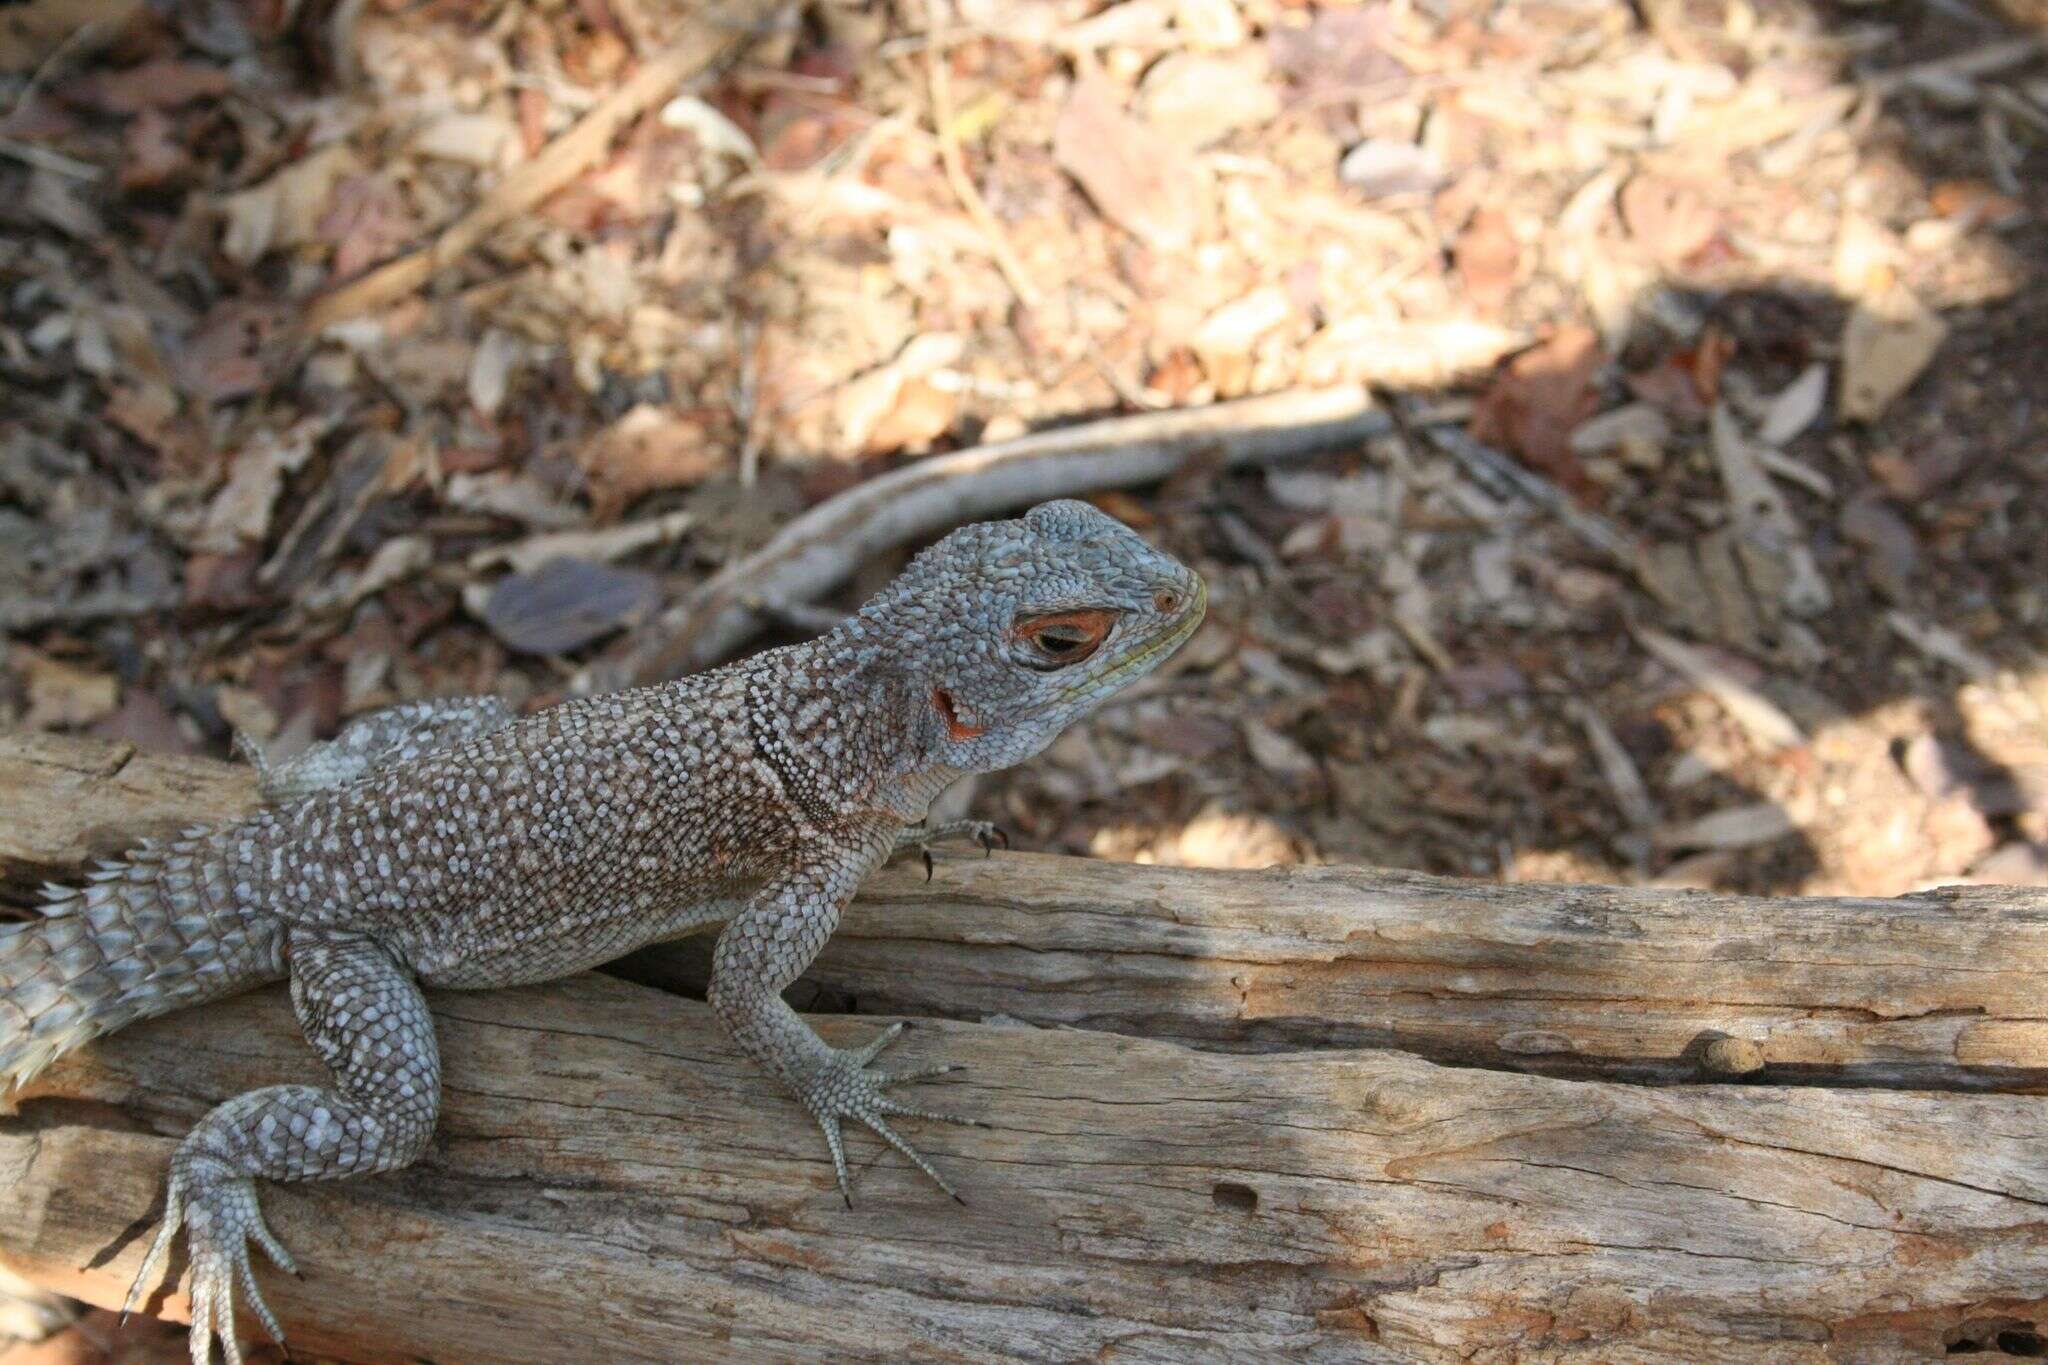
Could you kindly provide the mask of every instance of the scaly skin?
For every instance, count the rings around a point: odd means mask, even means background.
[[[192,1360],[242,1359],[232,1323],[236,1289],[275,1338],[281,1333],[258,1291],[246,1243],[291,1266],[261,1219],[254,1179],[323,1180],[403,1167],[425,1148],[438,1115],[440,1063],[420,987],[487,988],[550,980],[721,921],[708,1000],[739,1047],[781,1079],[822,1128],[842,1195],[851,1204],[841,1127],[864,1123],[949,1192],[952,1187],[893,1129],[892,1118],[960,1120],[891,1099],[887,1087],[954,1069],[941,1066],[894,1074],[870,1066],[898,1028],[857,1049],[831,1049],[781,999],[823,945],[862,878],[897,848],[964,833],[987,843],[994,830],[975,821],[922,829],[931,800],[962,773],[1002,769],[1040,752],[1062,729],[1164,660],[1200,623],[1207,597],[1197,576],[1086,504],[1057,501],[1015,520],[963,528],[933,547],[851,621],[821,638],[671,684],[566,703],[517,722],[490,698],[404,708],[352,725],[338,740],[263,775],[274,804],[241,822],[142,849],[79,892],[57,892],[45,922],[0,931],[0,1088],[21,1082],[61,1052],[133,1021],[287,976],[303,1031],[333,1073],[331,1086],[276,1085],[235,1097],[205,1116],[173,1156],[165,1217],[129,1299],[138,1303],[182,1224],[193,1263]]]

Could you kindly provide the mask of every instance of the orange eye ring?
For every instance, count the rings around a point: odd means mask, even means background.
[[[1030,646],[1038,667],[1056,668],[1082,662],[1098,650],[1114,626],[1117,612],[1103,609],[1084,609],[1023,619],[1014,624],[1011,631],[1012,638]]]

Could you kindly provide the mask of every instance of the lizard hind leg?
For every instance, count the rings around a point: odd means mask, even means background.
[[[333,1072],[334,1088],[282,1084],[244,1093],[213,1109],[189,1134],[172,1158],[163,1222],[128,1297],[127,1310],[138,1307],[181,1226],[189,1239],[192,1307],[191,1360],[206,1365],[217,1338],[230,1365],[243,1361],[232,1317],[237,1291],[274,1339],[283,1342],[279,1323],[261,1297],[247,1247],[253,1240],[281,1267],[296,1274],[290,1257],[262,1219],[254,1179],[319,1180],[397,1169],[415,1160],[431,1136],[438,1109],[439,1065],[432,1024],[417,986],[384,949],[368,941],[293,933],[290,945],[291,993],[303,1032]]]

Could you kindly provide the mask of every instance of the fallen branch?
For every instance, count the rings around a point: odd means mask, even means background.
[[[612,665],[593,671],[599,688],[664,680],[713,665],[747,642],[764,625],[763,601],[798,605],[818,599],[847,581],[862,562],[878,554],[959,524],[1039,501],[1156,481],[1205,455],[1231,467],[1273,461],[1355,444],[1391,430],[1391,421],[1363,387],[1271,394],[1207,407],[1132,415],[1045,432],[914,463],[848,490],[793,520],[763,548],[728,565],[641,632],[641,643]]]
[[[571,127],[498,182],[473,209],[441,231],[432,244],[391,261],[317,299],[308,310],[304,324],[310,335],[411,294],[473,250],[505,223],[533,209],[600,161],[620,132],[655,105],[669,98],[685,82],[728,57],[751,37],[744,25],[730,26],[715,18],[691,19],[689,35],[651,57]]]

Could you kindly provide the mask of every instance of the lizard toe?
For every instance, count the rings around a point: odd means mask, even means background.
[[[285,1342],[282,1327],[260,1292],[248,1251],[252,1239],[284,1268],[297,1274],[290,1257],[263,1221],[253,1180],[203,1157],[174,1160],[162,1226],[146,1255],[123,1308],[124,1316],[142,1304],[158,1267],[181,1228],[186,1232],[190,1269],[191,1326],[188,1344],[192,1365],[210,1365],[216,1340],[227,1365],[242,1365],[243,1355],[235,1330],[236,1291],[280,1348]]]
[[[889,1126],[888,1118],[907,1117],[985,1127],[979,1120],[904,1104],[883,1093],[891,1085],[964,1071],[963,1064],[935,1064],[892,1073],[866,1069],[876,1056],[900,1037],[909,1024],[899,1020],[859,1049],[837,1050],[800,1085],[805,1105],[821,1124],[832,1156],[840,1190],[849,1208],[852,1203],[841,1127],[843,1120],[854,1120],[870,1128],[957,1201],[965,1202],[934,1166]]]

